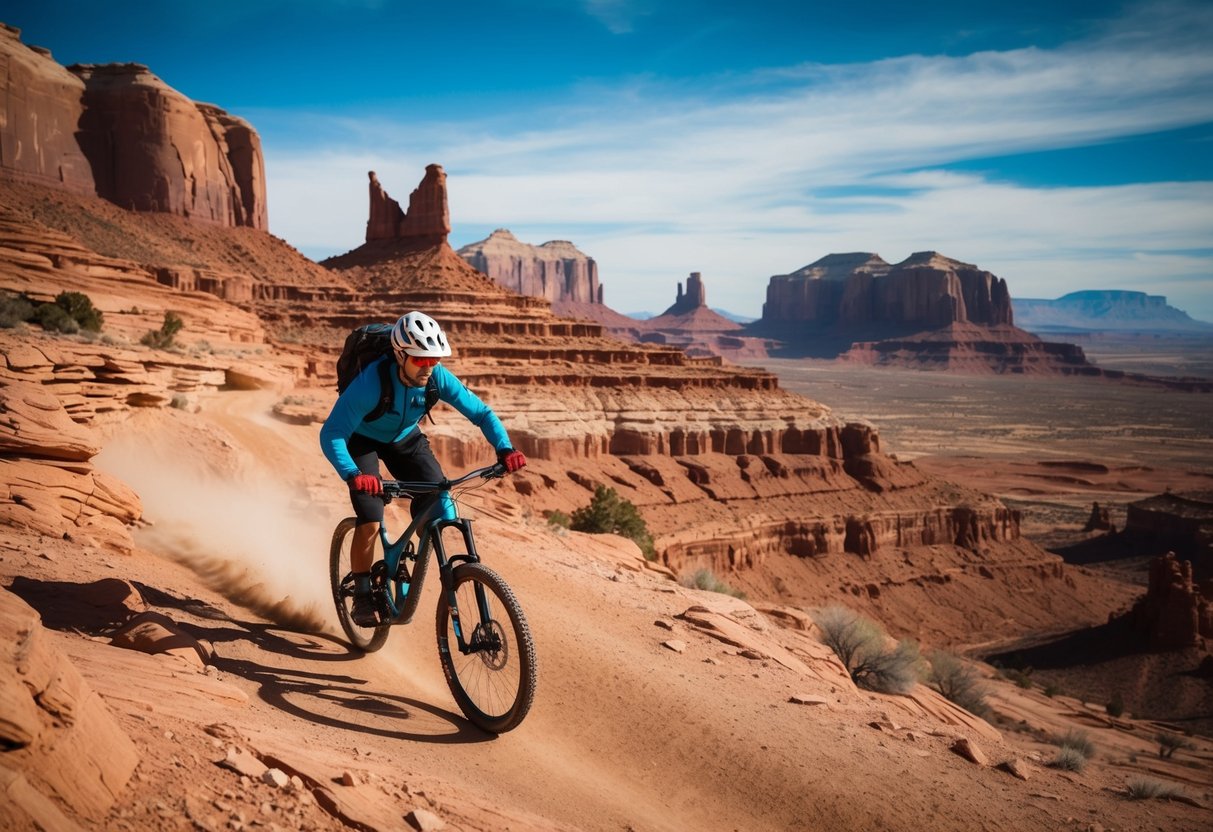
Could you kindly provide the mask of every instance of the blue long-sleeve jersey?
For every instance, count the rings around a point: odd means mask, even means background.
[[[338,398],[320,431],[320,441],[324,455],[342,478],[347,480],[360,472],[348,450],[348,441],[354,432],[386,444],[399,442],[418,428],[418,423],[425,413],[425,387],[407,387],[400,379],[394,367],[392,374],[393,398],[391,408],[375,421],[363,421],[380,401],[380,361],[395,361],[390,355],[370,364],[356,377]],[[491,408],[465,387],[461,381],[439,364],[434,368],[432,376],[441,400],[451,405],[478,427],[491,445],[498,451],[511,448],[510,440],[502,424]]]

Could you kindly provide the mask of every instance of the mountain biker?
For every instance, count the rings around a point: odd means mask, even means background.
[[[446,401],[477,426],[496,451],[499,460],[511,474],[527,464],[523,453],[514,449],[500,420],[491,409],[439,362],[452,354],[449,343],[439,324],[428,315],[414,310],[399,318],[391,330],[392,353],[369,363],[339,396],[319,433],[323,453],[350,488],[350,497],[357,519],[350,556],[356,586],[350,616],[357,625],[371,628],[379,623],[371,592],[371,569],[375,536],[384,514],[379,463],[382,459],[394,479],[437,482],[445,477],[418,423],[426,411],[425,391],[432,374],[441,401]],[[383,361],[395,361],[396,372],[391,374],[393,393],[391,409],[372,421],[365,420],[380,401],[380,375],[378,365]],[[415,518],[435,499],[443,500],[441,516],[455,519],[455,510],[449,494],[418,496],[410,508]]]

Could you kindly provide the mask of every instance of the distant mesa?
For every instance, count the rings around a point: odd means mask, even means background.
[[[508,229],[496,229],[488,238],[461,247],[457,253],[472,266],[489,277],[499,285],[523,295],[545,298],[553,304],[553,311],[563,315],[562,308],[587,304],[602,305],[603,290],[600,284],[596,262],[567,240],[549,241],[537,246],[520,241]]]
[[[643,343],[652,343],[678,346],[692,356],[703,357],[715,355],[734,360],[757,359],[767,357],[769,345],[764,339],[747,336],[742,325],[709,308],[706,299],[706,285],[700,272],[691,272],[685,283],[678,283],[675,302],[660,315],[643,320],[634,321],[635,338]]]
[[[922,251],[892,266],[874,253],[864,252],[828,255],[795,272],[770,278],[761,321],[766,325],[801,324],[840,328],[881,326],[912,331],[946,326],[956,322],[986,325],[1011,325],[1013,320],[1010,298],[1005,281],[989,272],[932,251]]]
[[[0,172],[7,176],[85,194],[94,194],[128,210],[176,214],[197,222],[264,229],[268,227],[263,157],[258,135],[248,123],[212,105],[196,103],[175,91],[140,64],[75,65],[65,68],[54,61],[46,50],[22,44],[19,30],[0,23],[0,56],[6,67],[0,89]]]
[[[1014,304],[1019,325],[1032,332],[1053,333],[1099,331],[1175,332],[1197,334],[1213,334],[1213,324],[1191,318],[1187,313],[1168,304],[1166,297],[1135,291],[1111,290],[1086,290],[1069,293],[1055,300],[1016,298]]]

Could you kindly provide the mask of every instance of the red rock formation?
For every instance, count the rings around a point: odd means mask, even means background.
[[[212,106],[195,104],[138,64],[112,64],[104,65],[76,65],[69,68],[85,82],[84,113],[80,123],[79,142],[93,169],[98,195],[124,208],[141,211],[164,212],[229,226],[266,227],[265,191],[259,140],[248,124]]]
[[[397,201],[391,198],[381,186],[374,171],[369,172],[370,209],[366,235],[366,242],[383,241],[400,244],[409,249],[428,248],[445,243],[450,227],[445,173],[440,165],[432,164],[427,166],[425,175],[419,185],[410,195],[408,212],[402,211]]]
[[[763,339],[744,336],[742,325],[728,319],[707,307],[706,288],[700,272],[694,272],[689,275],[684,293],[682,282],[678,284],[675,303],[660,315],[645,321],[635,321],[627,332],[618,334],[643,342],[676,346],[695,357],[718,356],[735,360],[762,358],[767,356],[768,343]]]
[[[0,169],[24,178],[81,192],[92,193],[95,188],[92,169],[76,141],[75,134],[83,109],[84,83],[52,59],[47,51],[21,44],[18,29],[0,23],[0,64],[5,69],[0,76]]]
[[[463,247],[456,252],[476,269],[487,275],[496,283],[520,294],[545,298],[551,302],[556,314],[568,314],[566,307],[571,304],[603,304],[603,293],[599,282],[596,262],[567,241],[550,241],[538,246],[522,243],[507,229],[497,229],[487,238]]]
[[[264,170],[259,137],[248,123],[211,105],[195,104],[138,64],[79,65],[64,69],[44,52],[20,44],[18,30],[6,26],[0,32],[0,58],[7,66],[0,112],[0,168],[12,175],[87,193],[92,192],[126,209],[173,213],[198,221],[263,229],[267,227]]]
[[[1098,502],[1093,502],[1091,512],[1083,529],[1084,532],[1098,531],[1115,531],[1115,528],[1111,521],[1109,511],[1106,506],[1101,507]]]
[[[1151,561],[1147,593],[1134,607],[1130,617],[1136,627],[1146,635],[1153,649],[1177,649],[1200,645],[1203,638],[1213,637],[1213,605],[1193,580],[1191,561],[1179,561],[1172,552]]]
[[[763,313],[763,323],[795,322],[845,326],[888,325],[921,329],[945,326],[953,322],[999,325],[1012,323],[1011,301],[1005,281],[976,267],[929,251],[915,253],[897,265],[890,265],[873,253],[830,255],[792,274],[771,277]]]

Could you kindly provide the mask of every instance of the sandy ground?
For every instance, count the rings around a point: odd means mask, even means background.
[[[316,428],[285,425],[266,415],[273,398],[256,393],[224,393],[203,401],[201,414],[150,410],[109,429],[99,463],[140,492],[151,525],[140,531],[134,557],[81,557],[65,542],[6,536],[0,566],[4,579],[55,626],[54,640],[102,695],[138,748],[144,762],[114,807],[82,824],[91,829],[407,829],[406,814],[426,808],[453,829],[724,830],[960,829],[1207,829],[1209,810],[1170,801],[1127,801],[1121,796],[1128,778],[1145,774],[1184,784],[1187,795],[1209,805],[1211,749],[1204,744],[1173,761],[1152,760],[1151,726],[1113,726],[1093,708],[990,680],[1011,731],[968,724],[921,689],[913,699],[857,691],[811,637],[774,626],[742,602],[678,587],[642,569],[633,545],[612,537],[557,533],[486,489],[467,499],[483,554],[517,591],[535,632],[541,670],[535,706],[521,728],[496,738],[476,730],[460,716],[441,677],[429,615],[435,591],[431,583],[415,623],[394,631],[386,649],[369,657],[350,652],[338,636],[327,597],[326,552],[331,525],[347,512],[343,490],[317,450]],[[56,619],[56,599],[91,581],[116,577],[134,582],[148,603],[215,647],[214,666],[204,673],[165,656],[149,656],[108,646],[86,622]],[[1098,759],[1079,775],[1047,768],[1049,732],[1076,725],[1097,733]],[[305,790],[284,792],[214,765],[234,743],[302,778]],[[755,651],[753,659],[678,616],[695,604],[723,610]],[[990,766],[973,765],[948,749],[959,735],[983,747]],[[991,766],[1016,757],[1029,762],[1027,782]],[[819,706],[792,703],[797,694],[820,698]],[[681,654],[662,645],[669,639],[684,642]],[[328,793],[336,809],[315,802]]]

